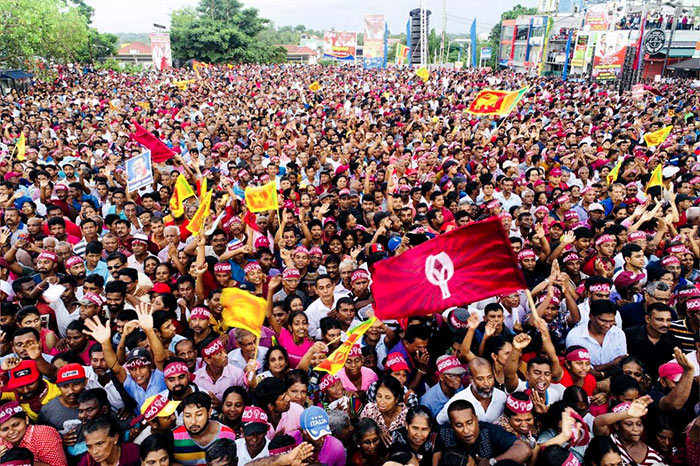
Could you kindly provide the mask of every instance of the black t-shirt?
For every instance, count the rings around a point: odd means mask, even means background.
[[[438,432],[431,432],[426,441],[419,449],[420,450],[414,452],[419,461],[419,466],[432,466],[433,455],[436,451],[436,443],[438,436]],[[396,444],[405,445],[409,445],[407,433],[407,428],[404,427],[393,432],[393,440]]]
[[[479,422],[479,435],[476,441],[473,445],[469,446],[465,444],[457,438],[453,430],[449,424],[445,424],[439,427],[437,439],[436,440],[435,451],[442,452],[442,456],[439,465],[444,466],[467,466],[470,456],[476,460],[477,455],[480,458],[493,458],[503,454],[512,447],[517,440],[515,435],[496,425],[484,422]]]

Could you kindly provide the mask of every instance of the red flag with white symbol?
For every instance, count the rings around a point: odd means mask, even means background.
[[[395,319],[415,315],[426,315],[443,311],[452,306],[461,306],[494,296],[528,288],[500,220],[496,217],[464,226],[426,242],[398,256],[379,261],[372,268],[372,291],[375,301],[375,315],[381,319]]]

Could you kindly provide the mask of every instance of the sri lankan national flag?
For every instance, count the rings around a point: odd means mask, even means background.
[[[26,146],[26,140],[25,136],[23,132],[21,132],[20,136],[15,146],[17,154],[17,160],[21,161],[25,160]]]
[[[644,139],[648,147],[649,146],[657,146],[663,143],[666,139],[670,133],[672,129],[672,125],[670,125],[651,133],[644,134]]]
[[[184,206],[184,201],[190,197],[197,196],[185,178],[184,175],[180,174],[175,183],[172,196],[169,203],[170,211],[171,215],[176,218],[183,217],[185,209]]]
[[[269,210],[274,210],[278,209],[278,201],[277,190],[275,181],[272,181],[260,187],[246,187],[245,192],[245,199],[248,210],[252,212],[261,212]]]
[[[663,186],[662,167],[662,163],[659,163],[653,171],[645,189],[645,195],[649,189],[655,186]]]
[[[202,229],[208,216],[210,215],[211,211],[211,201],[213,189],[206,193],[201,201],[197,211],[188,224],[187,223],[186,229],[191,232],[193,236],[197,236]]]
[[[377,317],[373,317],[349,330],[346,341],[332,353],[330,354],[328,358],[315,367],[314,370],[327,372],[331,374],[336,374],[339,370],[343,368],[350,352],[353,347],[370,327],[375,323]],[[223,295],[221,299],[223,301]]]
[[[623,159],[621,157],[618,162],[615,166],[609,173],[607,176],[606,181],[607,179],[607,184],[609,185],[616,181],[619,176],[619,171],[621,167]]]
[[[223,308],[222,313],[222,318],[224,325],[234,328],[241,328],[249,331],[254,334],[259,338],[261,334],[261,330],[267,309],[267,301],[239,288],[229,287],[222,290],[220,301]]]
[[[509,91],[485,89],[479,92],[474,100],[470,105],[467,111],[470,113],[480,115],[508,115],[515,106],[527,91],[528,87],[515,91]]]

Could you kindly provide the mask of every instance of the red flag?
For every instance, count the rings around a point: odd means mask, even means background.
[[[160,163],[170,159],[175,155],[175,152],[172,150],[164,143],[143,127],[134,120],[132,122],[136,128],[136,132],[130,134],[131,139],[135,140],[147,148],[151,151],[151,158],[154,163]]]
[[[527,288],[525,281],[500,220],[495,217],[456,229],[429,241],[398,256],[377,262],[372,269],[372,291],[375,301],[376,316],[381,319],[394,319],[417,315],[426,315],[442,311],[453,306],[461,306],[497,295]]]

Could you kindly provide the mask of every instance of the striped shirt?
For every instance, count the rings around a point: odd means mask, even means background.
[[[611,438],[614,444],[620,449],[622,462],[623,466],[651,466],[658,463],[665,464],[663,457],[658,452],[652,448],[647,446],[647,450],[646,455],[643,461],[638,463],[633,459],[625,449],[619,439],[617,434],[612,434]]]
[[[236,441],[236,436],[232,429],[213,420],[209,422],[219,424],[219,433],[215,435],[210,443],[206,445],[201,445],[194,440],[189,434],[184,426],[179,427],[173,431],[174,446],[173,453],[174,458],[177,463],[187,466],[192,465],[207,465],[205,457],[208,447],[216,440],[222,438],[226,438]]]
[[[683,319],[681,320],[673,321],[670,326],[669,333],[674,337],[682,351],[687,354],[695,350],[695,344],[693,332],[687,325],[687,319]]]

